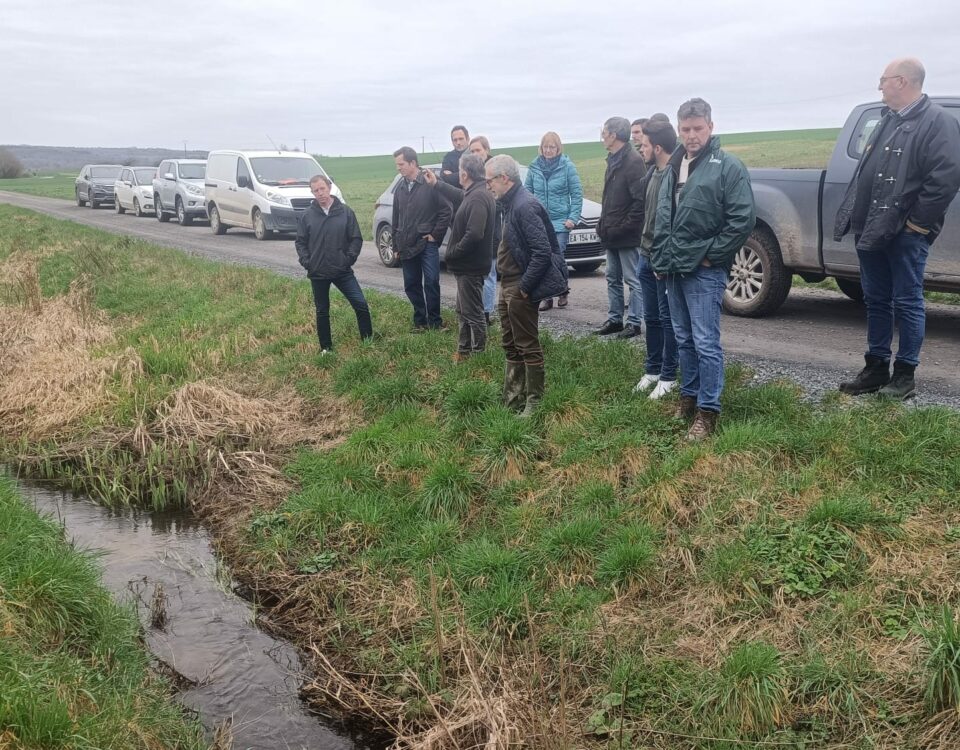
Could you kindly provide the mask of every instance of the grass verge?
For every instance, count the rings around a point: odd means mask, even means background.
[[[359,345],[350,307],[334,302],[335,356],[317,357],[308,285],[259,271],[199,261],[175,252],[1,206],[0,377],[32,383],[30,361],[60,362],[44,376],[83,407],[58,423],[27,386],[0,394],[0,425],[19,418],[22,431],[4,434],[0,449],[33,470],[92,492],[103,502],[190,503],[211,525],[234,572],[258,593],[271,623],[310,653],[316,676],[304,690],[310,700],[373,718],[394,730],[400,747],[697,747],[953,747],[960,741],[956,696],[956,627],[944,612],[960,603],[960,461],[960,414],[835,396],[811,406],[789,382],[752,387],[744,371],[729,367],[722,432],[703,446],[686,446],[667,405],[629,395],[642,367],[642,349],[620,342],[545,337],[549,387],[537,419],[521,423],[497,403],[503,360],[497,349],[454,366],[449,333],[410,334],[407,304],[388,296],[370,295],[378,340]],[[32,328],[54,304],[75,347],[41,345],[57,337]],[[50,373],[95,372],[77,382]]]
[[[139,623],[133,611],[115,604],[108,592],[101,587],[94,557],[74,550],[64,542],[62,530],[52,522],[40,519],[15,493],[12,481],[0,474],[0,697],[0,748],[206,748],[199,725],[189,720],[171,699],[172,687],[149,672],[148,658],[139,639]]]

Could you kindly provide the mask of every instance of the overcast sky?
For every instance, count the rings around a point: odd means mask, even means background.
[[[271,0],[124,2],[105,0],[0,0],[0,143],[76,146],[155,146],[198,149],[270,146],[270,141],[329,155],[380,154],[406,144],[438,151],[449,148],[449,127],[457,122],[489,137],[494,147],[537,143],[545,130],[556,130],[566,142],[597,140],[602,121],[613,114],[633,119],[662,110],[673,118],[680,103],[696,95],[712,103],[717,133],[840,126],[852,105],[877,99],[876,82],[889,58],[918,55],[926,66],[928,94],[960,94],[960,4],[955,0],[760,1],[603,3],[527,0],[460,2],[373,0]]]

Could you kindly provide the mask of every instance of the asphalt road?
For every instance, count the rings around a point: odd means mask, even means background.
[[[865,342],[864,308],[838,293],[812,289],[796,289],[776,314],[763,320],[723,316],[722,340],[729,359],[742,362],[757,370],[761,378],[788,376],[798,381],[813,395],[830,390],[840,378],[860,370]],[[161,224],[153,218],[138,219],[131,215],[116,215],[111,208],[93,210],[79,207],[68,201],[0,191],[0,201],[115,233],[135,236],[206,258],[266,268],[288,276],[302,275],[290,238],[257,242],[250,231],[231,229],[223,236],[213,236],[205,222],[182,228],[174,222]],[[928,304],[927,330],[918,380],[922,402],[960,405],[960,306]],[[570,306],[564,310],[555,309],[541,315],[541,325],[555,332],[582,335],[603,322],[607,308],[605,279],[602,270],[583,276],[571,274]],[[354,270],[362,286],[403,296],[400,270],[383,267],[373,244],[367,241]],[[455,287],[452,277],[444,271],[440,282],[444,303],[453,306]]]

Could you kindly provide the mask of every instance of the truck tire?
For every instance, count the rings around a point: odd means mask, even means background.
[[[857,303],[864,303],[864,293],[860,282],[855,280],[841,277],[835,277],[835,281],[840,291],[850,299]]]
[[[772,313],[780,307],[789,293],[792,283],[792,273],[784,266],[777,241],[765,228],[756,228],[750,234],[742,248],[736,253],[726,291],[723,298],[723,308],[730,314],[745,317],[761,317]]]

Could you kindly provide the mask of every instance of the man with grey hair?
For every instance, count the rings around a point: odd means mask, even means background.
[[[541,203],[523,186],[516,160],[507,155],[497,155],[485,163],[485,178],[487,187],[500,202],[503,212],[502,232],[497,254],[497,269],[501,278],[501,293],[498,307],[502,328],[502,341],[506,356],[503,398],[504,405],[526,417],[532,416],[542,399],[545,386],[545,362],[538,329],[538,307],[541,300],[559,295],[568,289],[567,267],[548,213]]]
[[[457,285],[456,309],[459,322],[459,337],[454,362],[462,362],[472,354],[484,351],[487,331],[482,297],[484,281],[489,271],[493,254],[496,202],[490,192],[485,189],[484,157],[465,152],[459,159],[458,180],[462,190],[437,177],[431,170],[424,170],[424,180],[456,209],[451,226],[445,259],[448,270],[454,275]]]
[[[640,239],[643,227],[646,165],[639,153],[628,145],[631,137],[631,122],[624,117],[612,117],[605,122],[601,130],[601,139],[608,153],[601,204],[601,217],[598,224],[597,231],[606,253],[606,274],[609,308],[607,319],[594,333],[599,336],[617,333],[619,338],[631,338],[641,333],[642,311],[642,292],[637,273]],[[629,291],[628,315],[624,326],[624,283]]]
[[[755,225],[754,200],[748,172],[740,160],[721,149],[719,139],[714,135],[710,104],[697,97],[682,104],[678,112],[678,129],[681,142],[667,163],[658,194],[650,258],[655,274],[666,279],[669,310],[677,344],[681,373],[680,400],[674,417],[692,421],[685,438],[689,441],[700,441],[715,432],[721,407],[720,400],[724,382],[724,360],[720,337],[721,305],[734,255],[740,250]]]
[[[924,67],[915,57],[892,60],[880,78],[878,86],[887,109],[870,136],[836,217],[834,240],[839,241],[850,231],[854,235],[867,314],[867,348],[864,367],[852,380],[840,383],[839,390],[852,395],[875,392],[892,398],[905,399],[915,395],[914,377],[925,332],[924,272],[929,249],[940,233],[947,209],[960,188],[960,122],[921,92],[925,75]],[[890,364],[894,326],[899,327],[899,342],[891,379]]]
[[[315,303],[316,326],[321,356],[332,350],[329,290],[331,285],[336,286],[354,309],[361,339],[369,339],[373,333],[369,308],[352,268],[362,249],[362,235],[354,211],[331,194],[332,181],[326,175],[318,174],[311,178],[309,187],[315,199],[299,218],[295,246],[300,263],[306,271],[311,284]]]

